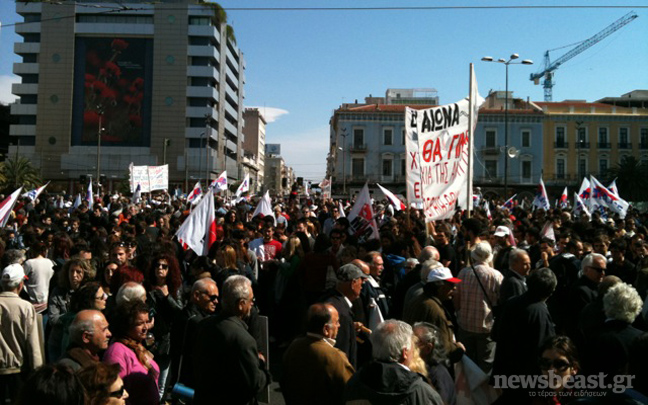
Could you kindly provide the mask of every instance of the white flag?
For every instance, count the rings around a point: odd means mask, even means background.
[[[7,223],[11,215],[11,213],[21,191],[22,191],[22,187],[19,188],[13,192],[13,193],[0,203],[0,227],[4,227]]]
[[[133,201],[135,204],[139,204],[141,201],[141,187],[139,183],[138,184],[133,195]]]
[[[578,193],[580,199],[584,205],[583,206],[589,209],[591,205],[590,206],[590,202],[591,190],[590,181],[585,177],[582,182],[581,186]]]
[[[563,193],[558,201],[557,200],[558,204],[557,204],[560,208],[564,209],[568,208],[568,189],[566,186],[563,192]]]
[[[38,197],[49,184],[51,182],[47,182],[46,184],[38,188],[30,190],[30,191],[24,194],[20,197],[29,198],[32,202],[35,201]]]
[[[189,194],[187,198],[187,202],[191,203],[193,205],[197,204],[200,199],[202,195],[202,190],[201,185],[199,180],[195,185],[193,189]]]
[[[616,177],[608,187],[608,190],[618,197],[619,195],[618,189],[616,183]]]
[[[554,241],[555,243],[556,239],[555,234],[552,223],[553,222],[547,221],[544,226],[541,232],[541,237],[550,239]]]
[[[266,192],[259,202],[252,215],[252,218],[262,213],[265,216],[270,216],[274,219],[276,225],[276,219],[273,212],[271,203],[271,199],[268,190]]]
[[[371,200],[369,192],[368,186],[366,183],[356,198],[355,203],[348,216],[351,227],[349,232],[357,238],[360,243],[379,237],[378,227],[374,217]]]
[[[483,203],[483,207],[486,213],[488,219],[492,219],[492,216],[490,210],[488,201],[484,200]]]
[[[537,189],[535,197],[533,202],[533,206],[545,209],[546,212],[550,209],[550,205],[547,194],[545,186],[541,177],[540,182]]]
[[[407,208],[404,203],[397,198],[393,193],[382,186],[380,184],[376,183],[376,184],[387,198],[388,198],[393,205],[396,211],[399,211]]]
[[[241,194],[246,192],[249,191],[249,184],[250,180],[249,178],[249,174],[246,174],[246,175],[243,181],[239,186],[236,192],[236,196],[237,198],[241,196]]]
[[[609,208],[612,212],[618,213],[621,219],[625,219],[629,205],[629,203],[614,194],[600,183],[594,176],[591,176],[591,190],[592,188],[591,197],[592,209],[598,208],[600,206]]]
[[[91,209],[92,209],[93,205],[93,196],[92,181],[90,180],[87,190],[86,196],[86,200],[88,203],[88,208]]]
[[[198,255],[206,256],[211,246],[216,240],[216,228],[214,202],[214,197],[208,194],[190,214],[178,230],[176,235],[183,248],[190,248]]]
[[[584,213],[587,217],[591,219],[591,215],[588,209],[588,208],[582,200],[578,193],[574,193],[574,204],[573,209],[572,211],[575,216],[579,216]]]
[[[342,201],[338,201],[339,208],[338,208],[340,216],[341,217],[346,217],[346,214],[343,206]]]
[[[213,191],[215,193],[219,191],[226,190],[227,188],[227,171],[225,171],[220,174],[218,178],[217,178],[211,183],[210,187]]]

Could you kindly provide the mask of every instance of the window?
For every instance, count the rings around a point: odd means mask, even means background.
[[[628,137],[628,128],[619,128],[619,147],[623,148],[627,148],[629,144]]]
[[[385,176],[391,176],[393,175],[392,170],[393,163],[393,159],[392,159],[387,158],[382,160],[382,175]]]
[[[608,145],[608,129],[606,128],[602,127],[600,128],[599,129],[599,138],[598,136],[599,147],[604,148],[610,147]]]
[[[353,132],[353,143],[354,147],[362,147],[364,144],[364,129],[354,129]]]
[[[402,129],[402,145],[406,145],[406,130],[404,129]]]
[[[587,173],[587,160],[584,158],[580,158],[579,160],[579,164],[578,173],[579,179]]]
[[[496,131],[494,130],[486,130],[486,147],[492,148],[496,146]]]
[[[558,160],[557,158],[556,171],[556,177],[559,179],[564,179],[565,177],[565,159],[559,158]]]
[[[352,175],[355,177],[363,177],[364,175],[364,158],[353,158],[352,161]]]
[[[488,178],[496,178],[497,176],[497,160],[485,160],[485,169],[486,171],[485,176]]]
[[[648,128],[641,128],[640,131],[640,140],[642,148],[648,148]]]
[[[600,159],[599,162],[599,176],[604,176],[607,174],[608,166],[608,160],[606,159]]]
[[[566,146],[565,137],[565,127],[556,127],[556,143],[555,147],[564,147]]]
[[[521,134],[522,142],[522,146],[523,148],[527,148],[531,147],[531,131],[529,130],[522,130]]]
[[[531,181],[531,161],[525,160],[526,161],[522,161],[522,180],[525,182]]]
[[[405,158],[402,158],[401,161],[401,175],[406,176],[406,165],[407,163]]]
[[[388,146],[393,144],[393,129],[389,128],[385,128],[384,130],[383,128],[383,144]]]
[[[587,138],[586,128],[578,128],[577,132],[578,136],[578,140],[580,147],[584,147],[586,146]]]

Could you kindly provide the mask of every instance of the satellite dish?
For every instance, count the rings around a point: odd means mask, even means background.
[[[507,149],[507,154],[509,158],[517,158],[519,155],[519,149],[518,151],[515,147],[511,147]]]

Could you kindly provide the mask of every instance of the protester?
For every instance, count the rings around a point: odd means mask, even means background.
[[[109,329],[109,325],[105,317],[100,311],[89,309],[78,312],[75,317],[69,328],[69,345],[64,355],[59,362],[75,371],[94,364],[100,362],[100,356],[108,347],[110,339],[112,335]]]
[[[129,395],[120,376],[120,367],[117,363],[109,365],[98,362],[90,365],[82,369],[78,374],[78,376],[86,390],[88,399],[88,405],[125,405]]]
[[[37,369],[25,382],[15,404],[20,405],[45,404],[52,405],[86,405],[87,399],[86,392],[78,376],[70,369],[61,365],[54,365],[46,364]]]

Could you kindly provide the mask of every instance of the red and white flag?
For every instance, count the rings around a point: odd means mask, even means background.
[[[246,174],[246,175],[243,181],[239,186],[235,194],[237,198],[241,196],[242,193],[249,191],[250,179],[249,174]]]
[[[220,174],[218,178],[213,181],[210,186],[214,194],[220,191],[228,189],[227,188],[227,171],[225,171]]]
[[[568,207],[568,203],[569,205],[568,198],[568,189],[566,186],[558,202],[558,206],[563,209],[569,208]]]
[[[616,183],[616,177],[608,187],[608,190],[618,197],[619,195],[618,189]]]
[[[365,183],[364,187],[357,196],[355,203],[348,216],[351,228],[350,229],[350,233],[356,237],[360,243],[379,237],[379,234],[377,225],[372,208],[371,198],[369,192],[368,185]]]
[[[544,183],[541,177],[538,185],[534,201],[533,202],[533,207],[545,209],[547,212],[550,208],[549,201]]]
[[[200,183],[201,182],[197,182],[194,187],[192,191],[189,194],[187,198],[187,202],[194,204],[197,204],[199,200],[202,195],[202,189]]]
[[[346,217],[346,215],[344,207],[341,200],[339,201],[338,202],[339,208],[338,208],[340,216],[341,217]]]
[[[203,198],[195,209],[190,214],[178,230],[176,236],[184,249],[190,248],[198,255],[207,255],[211,246],[216,240],[216,224],[214,203],[214,199],[210,194]]]
[[[589,218],[591,218],[591,215],[587,207],[581,198],[578,193],[574,193],[574,205],[572,211],[574,215],[575,216],[579,216],[583,214],[584,214]]]
[[[387,198],[390,200],[394,207],[396,211],[398,211],[403,210],[407,208],[405,204],[396,197],[393,193],[382,186],[380,184],[376,183],[376,184]]]
[[[266,192],[259,202],[252,215],[252,219],[253,218],[261,213],[264,217],[269,216],[275,218],[275,223],[276,223],[276,219],[273,212],[271,203],[271,199],[268,190]]]
[[[12,210],[22,190],[22,186],[16,190],[8,197],[0,203],[0,227],[4,227],[8,221],[11,215]]]

